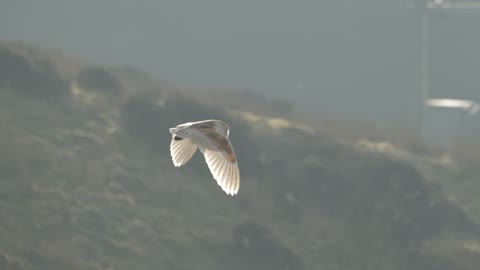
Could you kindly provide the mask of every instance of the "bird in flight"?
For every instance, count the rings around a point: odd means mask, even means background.
[[[237,159],[230,141],[228,138],[229,134],[229,126],[220,120],[204,120],[206,121],[191,122],[185,123],[169,129],[172,136],[170,147],[170,151],[173,163],[175,167],[179,167],[187,163],[193,157],[198,147],[204,156],[209,169],[213,177],[221,188],[229,195],[234,195],[238,193],[240,185],[240,177]]]

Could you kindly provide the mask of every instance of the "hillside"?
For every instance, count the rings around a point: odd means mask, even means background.
[[[22,45],[2,43],[0,47],[0,230],[0,269],[32,270],[81,269],[103,270],[138,269],[276,269],[384,269],[388,270],[437,269],[477,269],[480,265],[480,203],[474,191],[480,189],[477,172],[463,170],[453,161],[430,156],[419,156],[389,144],[368,141],[348,142],[326,135],[314,127],[309,127],[286,120],[291,110],[288,104],[263,100],[253,95],[211,96],[229,101],[222,104],[236,104],[236,108],[216,106],[134,69],[90,65],[50,52]],[[174,169],[169,154],[170,135],[167,128],[183,122],[211,118],[221,119],[228,123],[240,166],[242,181],[238,197],[226,196],[212,179],[201,156],[197,154],[188,166]]]

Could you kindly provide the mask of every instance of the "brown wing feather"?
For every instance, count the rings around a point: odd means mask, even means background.
[[[223,136],[220,134],[214,131],[209,130],[205,130],[204,135],[212,141],[215,147],[220,151],[221,151],[225,158],[226,159],[230,162],[236,162],[237,160],[232,146],[228,139]]]

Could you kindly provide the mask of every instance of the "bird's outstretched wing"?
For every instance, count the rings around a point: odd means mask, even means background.
[[[175,167],[179,167],[183,165],[189,161],[192,157],[198,148],[197,145],[192,142],[191,139],[186,139],[176,140],[174,135],[172,139],[170,146],[170,150],[173,162]]]
[[[204,156],[207,164],[212,175],[219,185],[227,194],[232,195],[237,194],[240,187],[240,175],[237,160],[232,146],[229,140],[223,135],[213,131],[214,132],[203,132],[204,135],[210,143],[209,147],[203,148],[205,147],[199,146]]]
[[[224,155],[219,151],[214,151],[206,149],[203,153],[205,157],[208,166],[212,175],[217,182],[220,187],[229,195],[233,195],[237,194],[240,186],[240,177],[237,162],[231,162],[225,159]]]

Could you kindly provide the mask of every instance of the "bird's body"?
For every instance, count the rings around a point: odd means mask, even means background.
[[[172,135],[172,140],[170,146],[170,150],[174,166],[179,167],[187,163],[193,157],[198,147],[204,156],[207,164],[214,178],[220,186],[227,194],[232,195],[237,194],[240,186],[240,178],[237,160],[232,146],[228,138],[229,134],[229,126],[223,122],[218,120],[204,120],[206,121],[190,122],[179,125],[174,128],[169,128]]]

